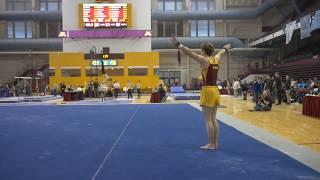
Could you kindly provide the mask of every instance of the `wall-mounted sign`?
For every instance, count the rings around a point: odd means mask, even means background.
[[[85,29],[86,28],[123,28],[128,27],[128,4],[124,3],[117,3],[109,4],[103,3],[100,3],[96,4],[82,4],[82,17]]]
[[[117,66],[117,61],[115,60],[103,60],[104,66]],[[100,60],[95,60],[90,63],[94,66],[101,66],[102,65],[102,61]]]
[[[152,35],[152,31],[148,30],[129,30],[121,29],[118,29],[114,30],[84,30],[66,31],[62,31],[59,33],[59,37],[62,38],[144,38],[151,37]]]

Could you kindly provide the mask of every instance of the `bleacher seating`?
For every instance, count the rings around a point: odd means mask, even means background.
[[[291,77],[296,78],[294,79],[299,80],[301,79],[305,81],[310,80],[308,79],[316,77],[320,78],[320,59],[318,58],[311,58],[313,59],[308,59],[299,61],[282,64],[278,65],[275,70],[276,71],[280,72],[281,75],[283,79],[284,79],[286,75],[289,75]]]

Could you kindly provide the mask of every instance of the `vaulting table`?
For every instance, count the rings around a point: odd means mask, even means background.
[[[320,96],[306,96],[304,97],[303,110],[303,115],[312,116],[312,117],[316,117],[320,118]]]

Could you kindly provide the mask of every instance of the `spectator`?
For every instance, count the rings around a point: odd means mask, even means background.
[[[46,95],[49,90],[49,85],[47,83],[44,87],[43,93],[45,97]]]
[[[68,91],[72,91],[72,87],[70,82],[68,82],[67,89]]]
[[[318,77],[314,77],[313,82],[314,80],[314,84],[313,88],[319,88],[320,87],[320,83],[317,78]]]
[[[94,93],[94,97],[97,98],[98,96],[99,88],[99,84],[98,79],[95,79],[94,84],[93,82]]]
[[[166,93],[165,89],[164,89],[162,84],[160,84],[158,91],[160,94],[160,102],[165,102]]]
[[[290,86],[294,84],[292,82],[293,78],[290,82],[290,79],[289,75],[286,76],[285,87],[286,100],[287,102],[285,103],[290,104],[291,101],[290,92],[291,87]]]
[[[234,94],[237,98],[239,96],[241,92],[239,91],[241,91],[240,82],[239,83],[238,79],[235,79],[233,84]]]
[[[311,85],[312,83],[313,82],[311,78],[310,78],[306,84],[306,88],[310,88],[309,89],[313,87]]]
[[[88,94],[89,98],[92,98],[93,96],[93,90],[94,90],[93,86],[93,82],[92,79],[89,83],[88,88]]]
[[[230,81],[228,80],[226,80],[226,84],[228,96],[229,95],[231,94],[230,90],[231,88]]]
[[[139,99],[141,98],[141,85],[142,87],[140,80],[138,80],[138,83],[136,85],[138,100]]]
[[[107,81],[107,85],[108,93],[107,91],[108,97],[112,97],[112,87],[113,89],[112,80],[111,78],[108,83]]]
[[[56,83],[53,85],[53,92],[52,92],[55,97],[57,95],[58,85]]]
[[[31,96],[31,87],[30,83],[27,83],[25,89],[26,87],[26,96]]]
[[[118,95],[120,91],[120,85],[116,80],[113,86],[115,92],[114,93],[115,98],[118,98]]]
[[[16,88],[13,84],[12,86],[12,96],[15,97],[16,97]]]
[[[9,91],[10,91],[8,83],[7,85],[6,83],[3,89],[3,97],[9,97]]]
[[[243,82],[245,83],[241,83],[241,87],[243,95],[243,100],[247,100],[247,94],[249,87],[248,89],[248,85],[246,81]]]
[[[273,102],[274,104],[277,98],[277,92],[276,87],[275,76],[272,76],[271,79],[270,83],[271,87],[270,85],[270,91],[271,93],[270,94],[273,99]]]
[[[261,89],[262,87],[261,93],[261,95],[265,87],[265,83],[266,79],[265,77],[261,77],[259,78],[259,82],[261,85]]]
[[[217,86],[221,86],[221,85],[222,81],[221,83],[220,79],[218,79],[216,84]]]
[[[65,82],[61,82],[63,83],[60,83],[60,91],[62,98],[64,96],[65,90],[66,89]]]
[[[83,87],[82,87],[79,85],[76,89],[78,100],[83,100]]]
[[[126,85],[127,89],[127,90],[128,99],[132,98],[131,99],[133,98],[132,93],[133,86],[131,82],[131,81],[128,80]]]
[[[237,88],[238,93],[237,91],[238,96],[241,96],[242,94],[241,86],[241,82],[240,78],[237,79],[238,83],[238,88],[237,86],[238,90]]]
[[[297,84],[299,89],[303,89],[308,87],[307,86],[305,82],[304,83],[303,79],[301,79],[297,82],[299,83]]]
[[[76,90],[78,92],[82,92],[82,89],[80,85],[79,85]]]
[[[253,83],[253,90],[254,100],[256,103],[257,105],[260,95],[261,97],[262,92],[262,88],[261,84],[256,76],[255,79]]]
[[[277,105],[280,105],[282,102],[283,86],[281,78],[279,74],[277,73],[275,73],[275,86],[277,93],[277,97],[278,101]]]
[[[269,96],[267,91],[263,91],[263,93],[261,97],[260,95],[257,105],[256,103],[255,111],[271,111],[272,107],[272,100],[270,96]]]
[[[292,77],[290,84],[291,88],[296,89],[297,89],[297,81],[293,78]]]

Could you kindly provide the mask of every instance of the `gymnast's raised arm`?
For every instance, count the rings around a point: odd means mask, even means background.
[[[195,60],[200,63],[202,69],[204,69],[208,68],[209,64],[208,59],[207,57],[211,56],[214,50],[214,48],[211,44],[211,49],[209,49],[210,52],[207,52],[208,50],[204,49],[202,47],[202,51],[207,51],[205,52],[207,53],[202,52],[202,54],[201,55],[196,53],[189,48],[183,45],[178,41],[177,40],[175,35],[172,35],[171,40],[171,41],[175,46],[186,54],[193,58]],[[222,56],[232,47],[230,46],[232,45],[228,44],[224,46],[223,49],[218,52],[214,57],[218,62]]]
[[[189,48],[183,45],[179,42],[176,40],[176,36],[174,35],[172,35],[171,39],[170,39],[173,44],[174,45],[179,49],[184,52],[184,53],[188,55],[198,62],[200,63],[202,69],[204,69],[208,68],[209,64],[208,60],[203,56],[196,53]]]

